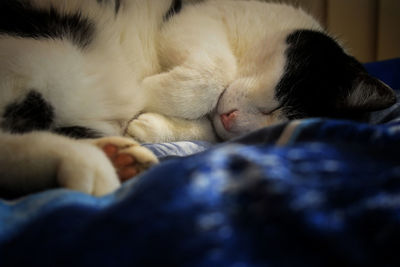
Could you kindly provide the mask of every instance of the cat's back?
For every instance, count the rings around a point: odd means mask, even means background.
[[[318,22],[311,16],[301,9],[286,4],[278,3],[270,3],[258,1],[248,1],[212,0],[208,4],[213,6],[221,12],[221,18],[227,30],[228,37],[235,53],[239,57],[243,56],[244,51],[254,50],[254,45],[261,41],[269,40],[272,44],[276,35],[281,35],[281,33],[289,33],[297,29],[309,29],[321,31],[322,29]]]
[[[245,56],[246,51],[253,50],[256,43],[263,42],[268,39],[273,39],[275,35],[283,33],[289,33],[299,29],[305,29],[322,31],[320,24],[311,16],[301,9],[286,4],[278,3],[271,3],[253,0],[249,1],[239,0],[211,0],[185,6],[182,12],[173,19],[172,28],[184,27],[190,30],[190,25],[196,28],[202,28],[208,30],[208,36],[212,36],[212,33],[216,34],[220,34],[220,28],[223,28],[224,33],[228,39],[232,50],[238,58]],[[207,38],[207,34],[204,34],[204,38]],[[173,31],[166,31],[170,34]]]

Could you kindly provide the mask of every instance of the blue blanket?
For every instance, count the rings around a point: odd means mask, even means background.
[[[389,109],[373,114],[371,125],[339,120],[312,119],[300,120],[265,128],[233,141],[209,148],[209,144],[188,142],[169,144],[148,145],[165,161],[138,178],[125,183],[121,189],[110,195],[98,198],[63,189],[52,190],[12,201],[0,200],[0,266],[238,266],[400,266],[400,258],[397,254],[400,246],[400,112],[400,103]],[[369,70],[395,88],[400,88],[400,59],[366,65]]]

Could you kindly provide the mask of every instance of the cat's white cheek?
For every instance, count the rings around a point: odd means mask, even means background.
[[[279,111],[281,110],[278,110],[274,112],[265,116],[263,121],[264,125],[263,127],[273,126],[274,125],[288,121],[288,119]]]

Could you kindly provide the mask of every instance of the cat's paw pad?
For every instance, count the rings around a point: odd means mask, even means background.
[[[126,135],[131,137],[136,140],[142,143],[155,143],[164,141],[167,130],[167,126],[165,125],[165,121],[160,115],[153,113],[143,113],[135,119],[131,121],[127,127],[126,131]]]
[[[135,157],[129,154],[125,153],[120,153],[119,149],[116,145],[110,144],[106,144],[102,149],[105,153],[112,163],[116,171],[121,182],[123,182],[137,175],[140,171],[140,170],[137,166],[137,162]]]
[[[141,146],[137,143],[132,140],[126,138],[116,137],[109,137],[96,140],[95,144],[102,149],[109,159],[113,165],[116,171],[121,182],[123,182],[137,175],[146,170],[158,162],[157,158],[151,151],[146,148]]]

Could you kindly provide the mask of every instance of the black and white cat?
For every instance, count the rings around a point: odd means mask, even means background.
[[[392,90],[373,77],[369,76],[361,64],[345,52],[338,42],[327,34],[316,20],[301,10],[286,5],[252,1],[209,0],[199,4],[185,7],[183,11],[170,19],[162,28],[158,42],[158,49],[162,73],[145,79],[143,83],[146,93],[150,96],[145,110],[156,114],[142,114],[128,126],[127,133],[138,140],[146,142],[172,141],[176,139],[193,139],[212,140],[211,130],[207,129],[206,116],[210,116],[217,135],[223,139],[228,139],[271,124],[287,120],[309,117],[330,117],[362,120],[368,118],[368,112],[387,107],[395,102],[395,96]],[[177,119],[178,118],[190,119],[191,123]],[[192,120],[202,118],[196,122]]]
[[[302,11],[289,6],[251,1],[213,0],[182,6],[180,1],[164,0],[143,1],[139,0],[65,0],[61,1],[41,0],[0,1],[0,146],[0,193],[26,193],[54,186],[62,186],[101,196],[116,189],[120,180],[145,169],[158,161],[155,156],[130,138],[117,137],[125,135],[142,142],[153,142],[197,139],[215,141],[215,133],[224,140],[284,120],[316,116],[363,119],[370,111],[387,107],[394,103],[395,97],[391,89],[367,74],[360,63],[346,53],[337,42],[327,35],[314,19]]]

